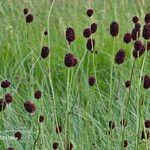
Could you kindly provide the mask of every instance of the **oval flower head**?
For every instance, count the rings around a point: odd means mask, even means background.
[[[36,108],[34,103],[30,102],[31,101],[27,101],[24,103],[24,107],[26,111],[30,113],[34,113]]]
[[[110,28],[110,34],[114,37],[118,35],[119,31],[119,24],[115,21],[111,23]]]
[[[75,40],[75,33],[73,28],[69,27],[66,29],[66,41],[67,39],[69,46],[71,43],[72,42]]]

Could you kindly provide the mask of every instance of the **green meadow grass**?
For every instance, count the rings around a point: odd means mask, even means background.
[[[18,150],[53,150],[52,145],[55,141],[59,143],[59,150],[64,150],[64,143],[67,135],[75,150],[119,150],[123,149],[122,144],[124,140],[128,140],[128,150],[150,150],[150,144],[149,140],[140,140],[141,132],[144,128],[144,120],[150,119],[150,91],[143,88],[139,77],[146,74],[150,74],[150,56],[148,52],[136,60],[134,69],[131,89],[129,99],[128,98],[129,91],[124,87],[124,82],[130,79],[132,68],[134,61],[132,56],[133,42],[126,45],[123,41],[123,36],[126,32],[130,32],[133,28],[132,17],[136,15],[140,17],[140,21],[144,26],[144,17],[145,13],[150,12],[150,5],[149,0],[86,0],[21,0],[0,0],[0,80],[9,79],[12,84],[11,88],[5,89],[0,88],[0,98],[3,98],[6,92],[11,92],[14,97],[13,103],[6,108],[3,112],[0,112],[0,138],[4,137],[8,137],[8,140],[0,140],[0,150],[4,150],[11,146]],[[96,40],[96,45],[95,50],[98,50],[98,54],[88,52],[86,48],[86,41],[82,34],[83,30],[93,22],[98,23],[98,30],[92,37]],[[75,55],[79,62],[76,67],[69,69],[64,66],[64,55],[69,52]],[[76,39],[71,46],[70,50],[65,39],[65,29],[70,26],[75,29]],[[114,64],[114,54],[121,48],[125,49],[127,54],[126,61],[121,65]],[[109,27],[112,21],[117,21],[120,26],[119,36],[114,39],[109,35]],[[36,106],[36,110],[33,116],[26,112],[23,105],[26,100],[30,100],[34,102]],[[30,24],[26,24],[23,10],[26,6],[34,16],[34,21]],[[47,46],[51,49],[49,58],[41,59],[40,54],[42,46]],[[88,79],[89,75],[96,76],[97,83],[91,88],[88,84]],[[22,139],[18,141],[9,139],[17,131],[22,131]],[[89,6],[93,8],[95,12],[92,18],[86,17],[86,11]],[[108,121],[113,120],[116,126],[114,130],[111,130],[111,136],[107,134],[109,130]],[[119,123],[124,116],[124,109],[127,120],[127,126],[124,130]],[[37,89],[42,91],[42,97],[39,101],[34,98],[34,93]],[[63,126],[62,133],[56,134],[55,129],[58,123]],[[37,120],[42,113],[45,117],[44,123],[40,124]],[[48,32],[48,36],[42,35],[46,29]],[[129,103],[128,107],[125,103],[127,99]],[[37,140],[39,132],[40,127],[40,134]],[[140,104],[144,101],[143,105]],[[36,139],[37,141],[34,147]]]

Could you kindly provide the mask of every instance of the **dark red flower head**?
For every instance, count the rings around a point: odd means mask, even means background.
[[[78,62],[74,55],[70,53],[68,53],[67,55],[66,53],[64,60],[64,64],[68,67],[72,67],[76,66]]]
[[[141,24],[140,23],[136,23],[135,25],[135,29],[138,30],[140,30],[141,26]]]
[[[54,142],[53,145],[53,149],[56,150],[58,148],[59,144],[56,142]]]
[[[91,33],[95,33],[97,30],[97,24],[96,23],[92,23],[91,26]]]
[[[150,120],[147,120],[143,123],[145,124],[145,128],[150,128]]]
[[[38,91],[35,91],[34,96],[36,99],[40,99],[42,95],[42,92],[40,90],[36,90]]]
[[[122,64],[125,60],[126,54],[125,50],[121,49],[116,53],[115,60],[116,64]]]
[[[39,120],[40,123],[43,123],[45,119],[46,118],[42,115],[40,115]]]
[[[95,40],[90,38],[90,39],[87,40],[86,46],[88,50],[92,51],[94,49],[95,45]]]
[[[59,125],[57,126],[56,127],[56,133],[58,134],[62,132],[62,127],[63,126]]]
[[[84,28],[83,35],[85,38],[89,38],[91,35],[91,29],[90,28],[86,28],[85,30]]]
[[[24,103],[24,107],[27,112],[32,113],[34,112],[36,108],[35,107],[34,103],[30,102],[31,101],[27,101]]]
[[[128,141],[126,140],[124,140],[124,147],[125,149],[128,145]]]
[[[87,10],[87,16],[90,17],[92,16],[94,12],[93,9],[92,10],[91,8]]]
[[[131,81],[129,80],[128,79],[125,83],[126,88],[129,88],[131,84]]]
[[[14,134],[14,135],[17,140],[20,140],[22,136],[22,133],[19,131]]]
[[[138,40],[139,41],[135,41],[134,44],[134,48],[139,51],[140,50],[142,49],[143,45],[143,43],[142,42]]]
[[[114,22],[111,23],[110,28],[110,34],[114,37],[118,35],[119,31],[119,24],[118,23],[114,21]]]
[[[134,28],[133,29],[131,34],[132,40],[137,40],[140,36],[140,29]]]
[[[132,53],[132,54],[134,58],[138,58],[142,56],[144,54],[145,50],[144,44],[143,46],[142,44],[142,48],[139,50],[134,49]]]
[[[1,82],[1,86],[2,88],[6,88],[10,87],[11,83],[9,82],[11,81],[5,80]]]
[[[34,21],[33,20],[34,18],[32,14],[28,14],[26,17],[26,23],[30,23]]]
[[[89,77],[89,81],[88,81],[90,86],[93,86],[96,82],[96,80],[94,76],[90,76],[92,77]]]
[[[145,20],[144,18],[145,22],[146,23],[150,23],[150,13],[147,13],[145,16]]]
[[[23,11],[24,15],[27,15],[29,11],[28,8],[24,8]]]
[[[5,100],[1,99],[0,100],[0,112],[6,108],[6,104]]]
[[[43,47],[41,51],[41,56],[43,59],[47,58],[50,52],[50,49],[48,47],[44,46]]]
[[[115,128],[115,124],[114,121],[109,121],[109,128],[114,129]]]
[[[146,75],[142,77],[143,86],[145,89],[149,89],[150,87],[150,76]]]
[[[72,42],[75,40],[75,33],[73,28],[69,27],[66,29],[66,41],[67,39],[69,46],[71,43]]]
[[[123,41],[126,43],[130,43],[132,38],[130,33],[126,33],[124,36]]]
[[[150,39],[150,24],[145,24],[143,28],[143,33],[142,34],[144,39]]]
[[[135,15],[132,19],[133,23],[138,23],[139,22],[139,18],[136,16]]]
[[[13,100],[13,95],[12,97],[11,93],[7,93],[5,96],[5,100],[7,104],[11,103]]]

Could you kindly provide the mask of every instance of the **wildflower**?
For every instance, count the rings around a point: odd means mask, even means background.
[[[150,76],[146,75],[142,77],[143,87],[146,89],[150,88]]]
[[[72,53],[67,53],[69,54],[66,54],[64,60],[64,64],[68,67],[72,67],[76,66],[78,62],[74,55],[70,54]]]
[[[9,82],[11,81],[5,80],[1,82],[1,86],[2,88],[6,88],[10,87],[11,83]]]
[[[6,104],[5,100],[1,99],[0,100],[0,112],[4,110],[6,108]]]
[[[5,100],[7,104],[11,103],[13,100],[13,95],[12,97],[11,93],[7,93],[5,96]]]
[[[97,24],[96,23],[92,23],[91,26],[91,33],[95,33],[97,30]]]
[[[110,28],[110,34],[114,37],[118,35],[119,31],[119,24],[118,23],[114,21],[114,22],[111,23]]]
[[[129,80],[128,79],[125,83],[126,88],[129,88],[131,84],[131,81]]]
[[[66,29],[66,41],[67,39],[69,46],[71,43],[72,42],[75,40],[75,33],[73,28],[69,27]]]
[[[109,128],[114,129],[115,128],[115,124],[114,121],[109,121]]]
[[[88,81],[90,86],[93,86],[96,82],[96,81],[95,77],[91,76],[90,78],[89,76],[89,81]]]
[[[124,62],[126,55],[126,54],[125,50],[121,49],[117,52],[117,53],[115,57],[115,60],[116,64],[122,64]]]
[[[43,47],[41,51],[41,56],[43,59],[47,58],[50,52],[50,49],[48,47],[44,46]]]
[[[14,134],[14,135],[17,140],[20,140],[22,137],[22,133],[19,131]]]
[[[54,142],[53,145],[53,149],[56,150],[57,149],[59,144],[56,142]]]
[[[34,21],[33,20],[34,18],[32,14],[28,14],[26,17],[26,23],[30,23]]]
[[[142,42],[140,41],[135,41],[134,44],[134,48],[137,50],[141,50],[143,46]]]
[[[27,15],[28,13],[28,8],[24,8],[23,11],[24,15]]]
[[[42,115],[40,115],[39,120],[40,123],[43,123],[45,119],[46,118]]]
[[[145,128],[150,128],[150,120],[147,120],[143,123],[145,124]]]
[[[133,28],[131,35],[132,39],[133,40],[137,40],[139,38],[140,34],[140,30],[136,28]]]
[[[83,35],[85,38],[89,38],[91,35],[91,29],[90,28],[86,28],[85,30],[84,28]]]
[[[138,23],[139,22],[139,18],[136,16],[135,15],[132,19],[133,23]]]
[[[142,44],[142,48],[139,50],[134,49],[132,53],[133,57],[136,58],[140,57],[144,54],[145,50],[145,48]]]
[[[92,50],[94,49],[95,45],[95,40],[90,38],[89,40],[88,38],[86,45],[87,49],[91,51]]]
[[[31,101],[27,101],[24,103],[24,107],[27,112],[32,113],[34,112],[36,108],[35,107],[34,103],[30,102]]]
[[[145,24],[143,28],[143,33],[142,34],[144,39],[150,39],[150,24]]]
[[[132,38],[131,39],[131,34],[130,33],[126,33],[124,36],[123,41],[126,43],[130,43]]]
[[[136,23],[135,25],[135,29],[138,30],[140,30],[141,26],[141,24],[140,23]]]
[[[92,16],[94,12],[93,9],[92,10],[91,8],[87,10],[87,16],[90,17]]]
[[[150,13],[147,13],[145,16],[145,20],[144,18],[145,22],[146,23],[150,23]]]
[[[35,91],[34,96],[36,99],[40,99],[42,95],[42,92],[40,90],[36,90],[38,91]]]

